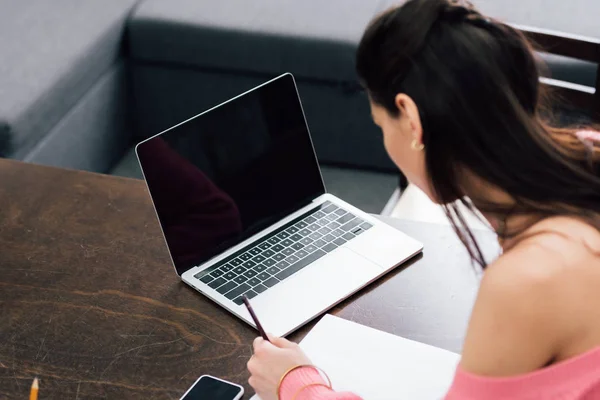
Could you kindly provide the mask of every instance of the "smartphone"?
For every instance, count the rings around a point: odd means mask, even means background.
[[[193,384],[181,398],[180,400],[237,400],[241,399],[244,393],[243,387],[239,385],[208,375],[203,375]]]

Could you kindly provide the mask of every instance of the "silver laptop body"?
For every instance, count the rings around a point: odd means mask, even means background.
[[[175,269],[185,283],[252,326],[253,322],[241,300],[243,293],[250,297],[255,311],[267,331],[279,336],[285,336],[422,251],[422,244],[366,213],[326,192],[294,80],[291,74],[284,74],[138,144],[136,151]]]

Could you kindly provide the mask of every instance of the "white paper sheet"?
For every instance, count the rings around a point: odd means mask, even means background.
[[[327,314],[308,334],[300,345],[315,365],[324,369],[330,377],[336,391],[350,391],[359,395],[366,400],[430,400],[443,398],[451,384],[459,358],[458,354],[386,333]],[[250,400],[260,400],[256,395]]]

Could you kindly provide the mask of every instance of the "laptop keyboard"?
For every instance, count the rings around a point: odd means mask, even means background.
[[[214,265],[193,276],[240,306],[243,302],[241,296],[245,294],[249,298],[255,297],[301,270],[305,267],[371,228],[372,224],[327,201],[319,207],[293,221],[264,238],[257,244],[251,245],[237,253],[235,256]]]

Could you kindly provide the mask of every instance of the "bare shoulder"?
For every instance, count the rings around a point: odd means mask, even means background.
[[[597,288],[600,283],[600,265],[590,248],[600,249],[600,234],[594,229],[579,221],[556,219],[544,221],[531,229],[534,235],[520,243],[489,266],[484,275],[468,329],[461,365],[466,371],[487,376],[508,376],[529,372],[542,367],[556,359],[569,341],[579,333],[587,318],[585,313],[572,311],[581,309],[578,299],[591,288],[591,281]],[[600,308],[600,296],[596,295],[596,306]],[[579,239],[586,240],[585,246]]]

